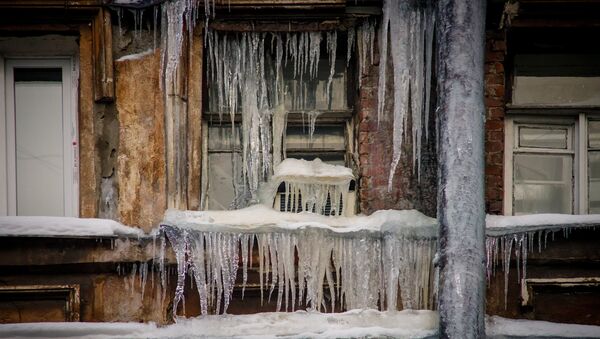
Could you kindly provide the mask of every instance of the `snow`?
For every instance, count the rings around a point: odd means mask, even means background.
[[[416,210],[380,210],[368,216],[360,215],[349,217],[340,216],[330,217],[308,212],[294,213],[280,212],[263,205],[258,204],[243,209],[227,211],[190,211],[168,210],[161,224],[208,232],[222,231],[227,232],[263,233],[276,231],[297,230],[311,228],[318,228],[338,233],[356,233],[361,231],[399,233],[428,238],[435,237],[437,233],[437,221],[433,218],[428,217]]]
[[[139,53],[127,55],[121,57],[114,61],[119,62],[131,60],[136,60],[141,59],[149,55],[151,55],[153,54],[155,50],[152,48],[151,48],[147,50]]]
[[[354,179],[354,175],[352,174],[352,170],[344,166],[327,164],[323,162],[318,158],[312,161],[308,161],[303,159],[298,159],[288,158],[275,168],[273,178],[275,180],[280,179],[283,181],[288,178],[292,178],[295,180],[300,180],[312,182],[316,180],[321,181],[327,181],[331,183],[335,183]]]
[[[288,313],[261,313],[249,315],[233,315],[205,316],[189,319],[179,319],[176,324],[160,327],[153,324],[118,323],[41,323],[0,325],[0,336],[4,338],[33,338],[37,337],[86,338],[166,338],[215,338],[219,337],[234,338],[358,338],[367,337],[418,338],[434,337],[437,332],[437,313],[432,311],[418,311],[384,312],[365,309],[333,314],[299,311]]]
[[[279,313],[273,312],[248,315],[213,315],[187,319],[179,318],[176,324],[160,327],[153,323],[144,324],[136,323],[88,323],[82,322],[1,324],[0,329],[0,338],[84,338],[88,339],[131,338],[224,338],[353,338],[376,337],[405,338],[438,338],[439,315],[434,311],[418,311],[408,310],[396,312],[361,309],[334,314],[300,311],[289,313]],[[509,319],[496,316],[486,316],[486,334],[488,338],[600,338],[600,326],[557,323],[520,319]]]
[[[13,216],[9,217],[0,217],[0,236],[37,236],[42,237],[46,236],[75,237],[91,237],[95,236],[100,237],[112,237],[116,236],[133,237],[139,237],[145,234],[141,229],[127,226],[113,220],[88,218],[33,216]]]
[[[491,316],[486,318],[486,332],[488,337],[493,338],[575,338],[583,339],[588,338],[600,338],[600,326],[583,325],[558,323],[520,319],[509,319],[496,316]]]
[[[565,228],[580,227],[585,227],[600,226],[600,214],[579,215],[563,214],[531,214],[533,215],[510,216],[487,215],[486,220],[487,236],[498,236],[526,232],[532,232],[542,230],[561,230]]]

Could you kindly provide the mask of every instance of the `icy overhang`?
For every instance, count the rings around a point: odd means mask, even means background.
[[[189,211],[168,210],[162,224],[196,231],[213,232],[265,233],[277,231],[292,231],[313,228],[325,230],[340,234],[349,234],[363,232],[376,234],[387,233],[401,235],[406,237],[433,238],[437,236],[437,220],[426,216],[415,210],[380,210],[368,216],[360,215],[349,217],[338,216],[334,217],[321,215],[307,212],[297,213],[279,212],[263,205],[255,205],[244,209],[228,211],[205,211],[201,212]]]
[[[283,161],[274,169],[274,173],[272,177],[272,181],[277,182],[288,181],[292,181],[300,183],[310,183],[342,184],[354,179],[354,176],[351,169],[343,166],[328,164],[323,162],[318,158],[312,161],[308,161],[303,159],[298,159],[288,158]]]
[[[12,216],[10,217],[0,217],[0,236],[17,236],[40,237],[140,237],[146,235],[141,229],[127,226],[113,220],[89,218],[61,217],[37,216]]]
[[[567,228],[590,227],[600,226],[600,214],[581,215],[559,214],[531,214],[533,215],[511,216],[506,216],[488,215],[486,218],[486,236],[500,236],[513,234],[540,231],[542,230],[549,231],[558,231]]]

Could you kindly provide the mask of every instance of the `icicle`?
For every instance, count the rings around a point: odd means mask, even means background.
[[[328,109],[331,109],[332,100],[331,93],[331,87],[333,79],[335,72],[335,66],[337,46],[337,31],[331,31],[327,33],[327,50],[329,57],[330,67],[330,71],[326,87],[326,95],[325,95],[328,105]]]
[[[347,53],[346,58],[347,64],[346,62],[346,67],[349,67],[350,62],[352,53],[353,49],[354,51],[355,33],[355,29],[353,26],[348,28],[347,35]]]
[[[394,93],[393,120],[393,152],[388,181],[388,192],[392,189],[395,172],[401,158],[402,146],[408,119],[409,109],[412,115],[411,135],[413,144],[413,163],[415,170],[420,167],[421,137],[423,129],[428,127],[422,121],[428,117],[430,94],[432,33],[434,23],[433,16],[432,4],[428,3],[424,6],[411,2],[385,0],[383,20],[381,24],[378,105],[378,122],[383,118],[386,94],[388,55],[392,56]]]

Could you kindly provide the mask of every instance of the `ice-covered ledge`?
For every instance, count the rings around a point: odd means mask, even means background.
[[[422,238],[437,238],[437,219],[428,217],[416,210],[380,210],[368,216],[360,215],[351,217],[337,216],[327,216],[306,212],[296,213],[280,212],[263,205],[254,205],[243,209],[228,211],[189,211],[167,210],[162,224],[175,227],[204,232],[268,233],[276,231],[280,232],[293,231],[313,228],[332,232],[340,235],[358,233],[365,233],[386,234],[391,233],[407,237]]]
[[[531,214],[533,215],[510,216],[486,215],[486,235],[494,237],[522,233],[541,231],[557,231],[569,228],[588,227],[593,227],[600,226],[600,214],[579,215],[561,214]]]
[[[64,217],[32,216],[11,216],[9,217],[0,217],[0,236],[44,237],[143,237],[145,234],[141,229],[124,225],[116,221],[107,219],[86,218]]]

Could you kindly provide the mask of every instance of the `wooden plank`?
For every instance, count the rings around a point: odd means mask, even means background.
[[[99,180],[99,170],[100,166],[98,152],[96,144],[96,126],[94,122],[93,79],[93,40],[91,27],[83,23],[80,27],[79,52],[79,102],[78,106],[79,148],[79,217],[94,218],[98,216]]]
[[[112,34],[111,17],[110,12],[106,9],[100,9],[93,21],[93,44],[94,76],[94,98],[96,102],[110,102],[114,100],[114,71],[112,53]]]
[[[95,7],[102,6],[104,0],[2,0],[0,3],[0,7],[22,7],[20,8],[29,7],[38,7],[49,8],[53,7],[60,8],[68,8],[91,7]]]
[[[188,94],[188,121],[187,148],[188,152],[187,185],[187,200],[188,204],[187,208],[191,210],[198,210],[200,207],[201,183],[202,143],[202,115],[203,51],[203,36],[201,27],[197,27],[196,31],[191,40],[191,45],[189,50]]]

